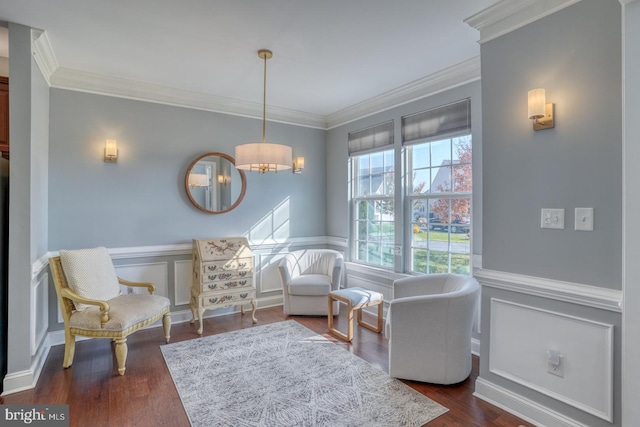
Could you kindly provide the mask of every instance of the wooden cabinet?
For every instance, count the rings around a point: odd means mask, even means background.
[[[0,152],[2,153],[2,157],[9,158],[9,81],[8,77],[0,76]]]
[[[190,308],[192,312],[192,325],[197,318],[199,322],[198,335],[203,333],[203,311],[219,308],[240,305],[241,312],[244,316],[244,306],[250,304],[252,308],[252,323],[258,323],[255,317],[256,303],[256,289],[254,285],[254,259],[246,237],[230,237],[232,238],[193,239],[193,251],[192,256],[193,266]]]

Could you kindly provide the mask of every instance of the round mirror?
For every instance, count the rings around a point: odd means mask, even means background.
[[[217,152],[211,152],[198,157],[191,164],[187,170],[185,178],[185,184],[186,194],[195,207],[206,213],[219,214],[230,211],[238,206],[244,197],[246,189],[246,177],[244,171],[236,169],[234,158],[226,154]]]

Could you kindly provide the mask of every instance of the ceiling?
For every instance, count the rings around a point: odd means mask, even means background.
[[[478,32],[462,21],[498,1],[494,0],[241,0],[56,0],[0,0],[0,21],[13,22],[44,30],[55,57],[54,74],[74,70],[132,83],[136,82],[243,102],[262,104],[263,64],[256,51],[263,48],[272,50],[274,55],[267,65],[267,105],[322,116],[333,114],[479,56]]]

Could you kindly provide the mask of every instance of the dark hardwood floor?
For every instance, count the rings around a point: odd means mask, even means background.
[[[4,396],[5,404],[69,404],[70,426],[118,426],[189,426],[189,422],[160,350],[164,341],[161,327],[134,333],[128,340],[127,373],[123,376],[118,375],[110,341],[102,338],[77,342],[74,363],[69,369],[62,369],[64,345],[52,347],[35,389]],[[449,409],[447,413],[428,423],[429,427],[533,426],[518,418],[473,396],[475,380],[478,374],[478,358],[474,356],[472,375],[465,381],[452,387],[405,381],[408,385]],[[344,343],[327,334],[327,317],[283,316],[282,306],[257,310],[258,325],[293,319],[340,345],[384,371],[388,371],[388,355],[387,340],[381,335],[356,326],[352,343]],[[250,316],[234,314],[206,319],[204,323],[204,336],[252,327]],[[198,338],[195,325],[184,323],[172,325],[171,342]],[[337,323],[338,327],[344,330],[346,316],[342,313]]]

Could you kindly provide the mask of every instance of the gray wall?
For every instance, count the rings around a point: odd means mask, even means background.
[[[640,193],[638,186],[640,179],[640,120],[640,79],[640,43],[640,1],[636,0],[625,6],[624,37],[624,73],[626,77],[624,83],[625,105],[625,144],[624,148],[625,180],[625,204],[624,245],[625,249],[623,331],[624,348],[623,361],[623,401],[622,399],[624,425],[632,426],[640,417],[640,407],[637,403],[637,398],[640,394],[640,372],[637,368],[637,363],[640,358],[640,335],[637,331],[640,320],[640,286],[638,282],[640,275],[640,246],[635,242],[634,237],[640,236],[640,223],[637,219],[640,208]]]
[[[583,0],[558,12],[483,44],[480,51],[482,56],[484,209],[483,268],[500,271],[620,290],[622,279],[622,170],[621,20],[620,3],[613,1]],[[514,292],[482,286],[482,338],[480,379],[499,386],[513,395],[521,396],[589,426],[621,425],[621,313],[526,294],[526,289]],[[491,299],[502,300],[532,308],[613,326],[613,424],[491,372],[492,320]],[[527,91],[537,87],[546,88],[548,102],[556,103],[556,124],[554,129],[534,132],[527,116]],[[540,229],[540,208],[565,208],[565,230]],[[574,231],[574,211],[575,207],[594,207],[594,232]],[[589,343],[564,343],[567,348],[574,344],[585,346],[585,355],[589,350]],[[522,330],[522,343],[527,343],[529,330]],[[520,342],[512,342],[513,349],[522,347]],[[531,325],[531,330],[537,330],[538,325]]]
[[[221,235],[248,235],[251,240],[260,241],[271,238],[322,236],[326,235],[325,220],[325,131],[277,123],[267,123],[267,140],[292,145],[294,157],[305,156],[305,170],[299,175],[290,171],[261,175],[248,172],[246,198],[236,209],[228,213],[216,215],[205,214],[192,206],[184,191],[184,176],[189,165],[198,155],[215,151],[233,155],[236,144],[261,140],[261,120],[51,88],[49,171],[49,251],[96,246],[121,247],[171,244],[190,242],[194,238],[203,238]],[[119,159],[116,164],[103,162],[104,143],[108,137],[118,140]]]
[[[513,32],[483,44],[481,50],[482,54],[484,210],[483,268],[580,283],[621,290],[621,220],[622,214],[621,89],[621,65],[620,4],[614,1],[584,0],[574,5]],[[547,101],[556,103],[556,124],[554,129],[534,132],[527,116],[527,91],[537,87],[546,88]],[[565,208],[565,230],[552,230],[540,228],[540,208]],[[575,207],[594,207],[594,232],[573,231]]]
[[[482,119],[480,89],[480,82],[476,81],[409,103],[378,113],[332,129],[327,134],[327,188],[333,189],[327,194],[327,229],[328,235],[344,238],[349,238],[349,228],[348,181],[348,133],[393,119],[395,128],[395,142],[397,146],[401,146],[400,123],[403,116],[423,111],[466,98],[471,98],[472,119],[473,157],[473,177],[474,195],[472,203],[473,215],[473,232],[472,253],[478,255],[482,253],[482,222],[483,212],[481,195],[483,186],[482,177]],[[398,184],[396,188],[402,188]]]

